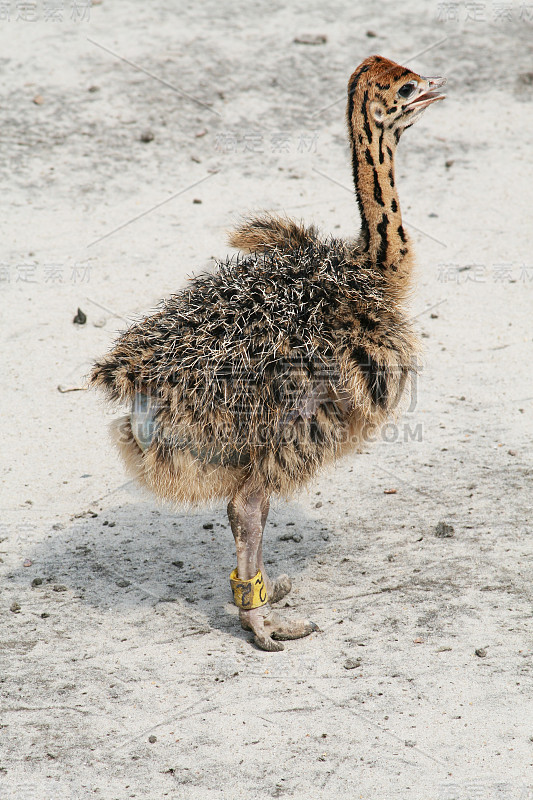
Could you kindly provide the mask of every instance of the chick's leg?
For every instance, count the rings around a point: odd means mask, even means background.
[[[268,499],[264,494],[242,490],[228,504],[228,515],[235,540],[237,555],[237,578],[242,581],[248,581],[255,577],[262,564],[262,536],[268,510]],[[307,635],[318,629],[315,624],[306,620],[295,620],[287,623],[275,612],[268,603],[248,610],[241,606],[239,613],[241,624],[244,629],[253,631],[256,645],[262,649],[270,651],[283,650],[283,645],[277,640],[299,638]],[[277,582],[273,584],[269,582],[271,588],[275,594]],[[265,584],[268,593],[268,585],[265,580]]]
[[[266,587],[270,603],[276,603],[284,597],[291,591],[292,583],[288,575],[284,574],[280,575],[274,582],[267,575],[263,560],[262,547],[262,538],[270,506],[269,499],[263,503],[261,513],[261,521],[262,533],[258,550],[258,569],[261,570]]]

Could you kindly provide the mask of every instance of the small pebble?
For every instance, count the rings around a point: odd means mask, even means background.
[[[157,741],[157,737],[155,735],[151,735],[148,737],[148,741],[151,743],[155,743]]]
[[[287,532],[287,533],[280,535],[278,538],[279,541],[293,541],[297,543],[302,542],[303,536],[297,532],[291,533],[293,532]]]
[[[130,585],[131,582],[125,579],[118,579],[120,580],[116,581],[116,585],[121,588],[125,588]]]
[[[361,661],[360,659],[356,659],[348,658],[344,663],[344,669],[349,670],[355,669],[361,666]]]
[[[92,85],[88,88],[88,92],[91,93],[95,93],[99,91],[100,91],[100,87],[96,85]]]
[[[450,159],[445,162],[445,166],[448,170],[454,163],[454,159]]]
[[[76,324],[83,325],[87,322],[87,317],[85,313],[78,307],[77,313],[73,319],[73,323]]]
[[[487,652],[485,648],[477,648],[475,651],[475,655],[480,658],[485,658],[487,654]]]
[[[177,567],[179,569],[183,568],[184,564],[184,562],[180,560],[176,560],[178,561],[173,561],[171,562],[173,566]]]
[[[376,38],[378,35],[375,31],[371,30],[367,30],[366,32],[366,36],[369,38]]]
[[[525,72],[518,75],[518,82],[524,86],[533,86],[533,72]]]
[[[322,34],[315,35],[309,34],[304,34],[294,38],[294,43],[308,45],[313,45],[313,46],[326,44],[328,38]]]
[[[449,538],[453,537],[455,532],[453,526],[442,521],[436,525],[434,531],[434,535],[438,538]]]
[[[198,198],[194,198],[192,202],[194,203],[192,204],[202,204],[202,200]]]
[[[148,129],[140,133],[139,140],[144,143],[148,143],[154,140],[154,133],[150,130]]]
[[[213,523],[209,522],[203,524],[203,528],[206,530],[210,530],[213,529]]]
[[[33,563],[31,559],[28,558],[23,561],[23,567],[28,567],[32,565]]]
[[[420,644],[424,643],[424,639],[420,637],[415,637],[417,638],[413,639],[413,643]]]
[[[389,495],[393,495],[397,493],[397,489],[394,488],[384,489],[384,494]]]
[[[53,591],[58,592],[63,592],[67,591],[67,586],[61,584],[57,584],[53,586]]]
[[[15,602],[12,603],[10,607],[10,611],[14,613],[19,613],[21,609],[21,607],[19,603],[15,601]]]
[[[416,741],[412,740],[405,740],[405,746],[408,747],[412,747],[410,748],[416,747]]]
[[[47,612],[42,612],[40,616],[42,619],[46,619],[50,617],[50,614]]]
[[[199,131],[195,134],[195,138],[200,138],[204,137],[207,133],[207,130],[204,129]]]
[[[315,503],[315,508],[321,508],[323,504],[322,501],[319,501]]]
[[[511,449],[509,449],[508,452],[509,455],[514,457],[515,455],[516,457],[517,453],[515,450]]]
[[[44,103],[44,99],[42,95],[38,94],[33,99],[33,103],[37,105],[41,105]]]
[[[35,587],[36,586],[38,586],[42,585],[43,581],[43,579],[39,577],[37,577],[33,579],[31,585]]]
[[[438,319],[439,317],[439,315],[435,313],[431,313],[430,316],[431,319]]]

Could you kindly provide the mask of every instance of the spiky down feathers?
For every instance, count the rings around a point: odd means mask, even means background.
[[[135,447],[127,417],[120,428],[119,443],[132,472],[153,491],[176,502],[195,502],[218,497],[229,497],[245,479],[269,493],[289,495],[307,482],[324,464],[360,445],[366,434],[382,424],[395,411],[408,374],[413,369],[417,343],[408,321],[398,305],[387,298],[386,285],[364,256],[337,239],[319,240],[314,231],[308,236],[302,230],[299,247],[271,249],[219,263],[215,272],[194,277],[183,291],[163,302],[158,312],[136,324],[120,336],[111,352],[93,367],[91,383],[104,389],[111,400],[130,403],[139,390],[156,399],[158,405],[156,437],[144,455]]]

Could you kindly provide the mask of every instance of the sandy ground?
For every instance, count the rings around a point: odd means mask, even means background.
[[[5,800],[164,798],[411,798],[423,800],[525,800],[533,797],[531,462],[531,202],[533,5],[516,3],[316,2],[139,3],[18,3],[2,3],[1,40],[2,237],[3,453],[1,638],[0,799]],[[105,434],[110,413],[92,391],[58,392],[82,385],[91,361],[107,350],[116,332],[226,253],[225,232],[242,212],[270,208],[304,218],[337,235],[353,235],[358,228],[344,126],[345,84],[355,65],[375,51],[426,74],[447,75],[450,95],[402,138],[396,169],[404,215],[416,243],[419,267],[412,307],[427,349],[410,412],[366,452],[340,463],[293,503],[275,503],[266,531],[266,560],[273,573],[288,571],[296,584],[285,613],[314,618],[323,632],[287,645],[283,654],[260,653],[239,627],[227,580],[236,558],[223,507],[179,513],[159,507],[129,484]],[[294,43],[301,35],[325,35],[322,45]],[[453,536],[435,536],[439,521],[453,526]],[[85,326],[71,322],[79,306],[88,317]]]

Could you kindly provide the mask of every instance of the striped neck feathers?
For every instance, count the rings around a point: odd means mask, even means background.
[[[363,245],[371,261],[382,271],[398,272],[400,265],[410,251],[408,237],[403,225],[394,172],[395,135],[381,123],[371,120],[368,113],[368,97],[365,91],[359,115],[354,114],[350,131],[352,154],[353,175],[359,209],[361,216]]]

